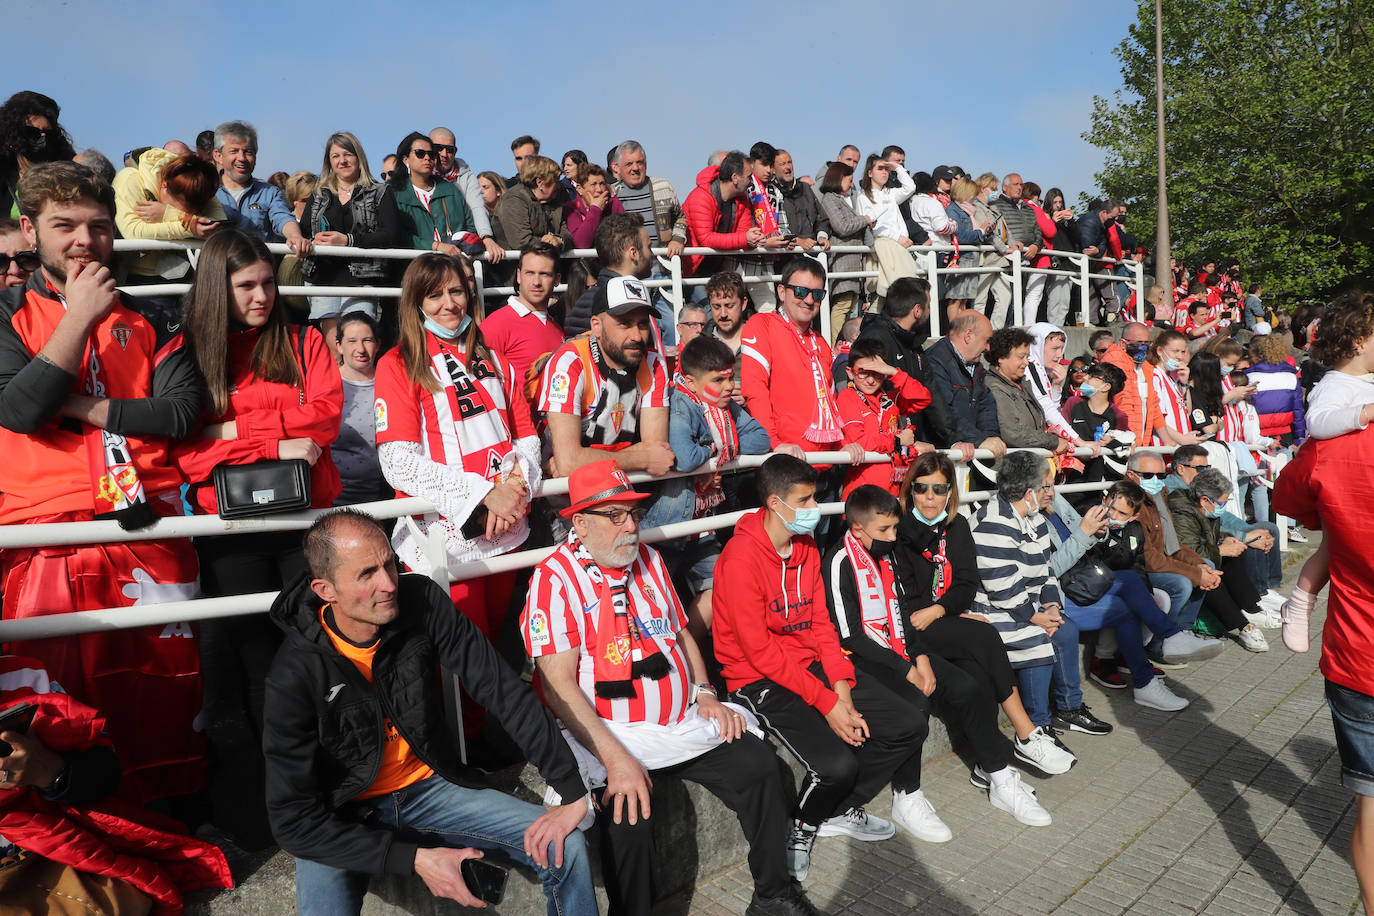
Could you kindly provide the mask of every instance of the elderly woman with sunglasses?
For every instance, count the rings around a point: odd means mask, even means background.
[[[999,704],[1015,731],[1015,754],[1047,773],[1065,773],[1076,759],[1033,723],[1021,700],[1019,683],[1002,640],[986,617],[971,610],[980,586],[979,558],[969,523],[958,511],[959,501],[954,465],[943,451],[919,455],[909,467],[899,492],[904,511],[898,522],[898,555],[894,565],[905,600],[902,606],[904,623],[919,633],[924,649],[958,669],[988,701],[980,705],[989,712]],[[998,764],[1006,755],[981,748],[981,725],[965,722],[963,727],[974,747],[979,769],[975,773],[975,783],[987,787],[989,773],[998,776]],[[948,674],[937,670],[937,686]]]

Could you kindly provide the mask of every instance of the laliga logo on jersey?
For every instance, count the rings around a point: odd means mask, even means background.
[[[388,426],[388,408],[386,402],[382,399],[378,398],[375,402],[374,407],[374,420],[376,432],[383,432],[387,430]]]
[[[529,620],[529,630],[531,646],[536,648],[548,644],[551,638],[548,617],[543,610],[535,609],[531,614]]]
[[[562,403],[567,397],[570,384],[570,380],[568,374],[564,372],[557,372],[552,377],[550,381],[549,398],[552,403]]]
[[[111,334],[114,339],[122,349],[126,349],[132,334],[132,330],[125,322],[121,321],[115,324],[111,330]]]

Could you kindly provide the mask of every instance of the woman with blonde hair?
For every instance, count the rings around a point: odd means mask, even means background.
[[[985,232],[985,244],[993,245],[994,253],[983,252],[980,266],[1005,269],[1010,263],[1004,252],[1009,248],[1006,225],[991,208],[990,201],[997,196],[1000,180],[996,173],[986,172],[974,179],[977,190],[973,202],[976,223],[980,225],[989,219],[993,222]],[[979,309],[990,289],[993,293],[993,306],[989,316],[993,321],[994,329],[1005,326],[1012,299],[1010,281],[1005,273],[981,273],[970,307]]]
[[[466,257],[427,252],[412,261],[403,278],[399,311],[399,344],[380,358],[375,379],[376,442],[383,475],[400,495],[423,497],[438,510],[418,518],[400,518],[391,539],[398,555],[414,572],[431,573],[431,562],[425,551],[431,530],[440,529],[447,565],[500,555],[520,547],[529,535],[529,501],[541,478],[539,442],[518,377],[508,361],[488,348],[479,329],[483,313]],[[512,572],[471,578],[451,584],[450,593],[457,608],[494,642],[510,606],[517,575]]]
[[[508,189],[496,203],[493,216],[493,234],[504,249],[518,251],[534,241],[542,240],[565,252],[573,249],[574,241],[565,223],[563,207],[559,201],[561,169],[553,160],[543,156],[530,156],[521,167],[518,183]]]
[[[989,215],[980,220],[974,202],[979,192],[978,184],[962,175],[954,180],[950,191],[951,202],[946,211],[956,224],[956,238],[960,247],[984,245],[995,220]],[[947,316],[950,321],[968,306],[976,294],[981,278],[980,274],[955,274],[946,285],[946,302]],[[961,251],[957,261],[953,266],[961,268],[977,267],[980,256],[977,251]]]
[[[348,132],[336,132],[327,139],[319,181],[306,206],[301,224],[303,233],[312,238],[316,248],[343,247],[386,248],[400,244],[400,220],[392,190],[372,176],[364,150],[355,136]],[[386,276],[388,263],[381,259],[331,257],[320,253],[306,260],[303,273],[307,285],[331,287],[367,287],[379,284]],[[326,339],[332,341],[338,315],[362,310],[375,320],[379,318],[378,300],[370,296],[311,296],[310,321],[317,322]]]

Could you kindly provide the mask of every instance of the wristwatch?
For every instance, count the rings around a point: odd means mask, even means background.
[[[708,693],[714,698],[718,698],[717,692],[711,684],[706,683],[693,684],[694,690],[692,701],[695,703],[701,693]]]

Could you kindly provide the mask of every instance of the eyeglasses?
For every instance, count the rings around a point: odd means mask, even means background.
[[[619,527],[624,525],[627,519],[632,518],[637,526],[645,516],[647,509],[642,507],[637,507],[629,510],[621,508],[606,510],[584,510],[585,514],[598,516],[609,520],[614,526]]]
[[[394,170],[381,171],[380,176],[383,181],[389,181],[392,177],[394,173]]]
[[[417,157],[417,158],[428,159],[434,158],[435,154],[434,150],[430,149],[420,149],[416,148],[411,150],[411,155]]]
[[[705,322],[701,321],[682,321],[677,323],[684,327],[699,329],[703,329],[705,326]]]
[[[822,288],[813,289],[805,286],[792,284],[781,284],[784,288],[789,289],[796,298],[802,300],[812,297],[816,303],[820,303],[824,301],[826,296],[826,291]]]
[[[445,153],[452,154],[456,153],[456,146],[451,144],[439,144],[432,147],[436,153]]]
[[[12,263],[18,266],[20,270],[31,272],[37,269],[41,263],[38,252],[31,250],[17,252],[13,255],[0,254],[0,274],[8,271]]]
[[[1150,472],[1136,471],[1137,476],[1142,479],[1148,479],[1152,480],[1159,479],[1166,479],[1168,475],[1167,472]]]
[[[931,483],[913,482],[911,486],[911,491],[919,495],[924,495],[931,491],[938,496],[945,496],[950,492],[951,484],[947,483]]]

